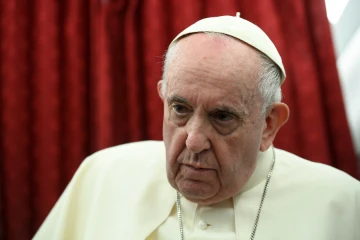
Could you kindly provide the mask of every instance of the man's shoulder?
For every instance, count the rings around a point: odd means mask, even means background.
[[[117,239],[128,239],[136,233],[139,226],[150,226],[153,219],[156,223],[161,223],[170,211],[175,201],[175,191],[167,181],[165,167],[165,150],[162,142],[150,141],[144,141],[116,146],[99,151],[86,158],[81,165],[47,219],[37,234],[36,239],[58,239],[87,239],[91,235],[95,239],[102,239],[111,232],[116,235],[112,236]],[[139,239],[144,237],[135,237],[131,239]]]
[[[83,175],[93,179],[107,179],[112,176],[117,179],[128,178],[130,179],[138,177],[141,175],[143,179],[152,177],[155,175],[161,176],[165,174],[165,149],[162,141],[143,141],[139,142],[136,142],[124,144],[101,150],[87,157],[83,162],[77,172],[78,175]]]
[[[91,164],[106,165],[120,164],[133,165],[141,164],[146,166],[147,165],[157,164],[157,163],[161,162],[165,164],[165,150],[164,145],[162,141],[141,141],[137,142],[133,142],[120,145],[104,149],[97,152],[87,157],[86,161],[91,162]]]
[[[350,192],[360,192],[360,182],[348,174],[333,167],[328,165],[311,161],[300,157],[296,155],[281,149],[276,149],[276,159],[278,160],[279,172],[280,177],[291,183],[291,182],[306,185],[310,190],[311,188],[326,189],[339,190],[343,192],[349,191]]]
[[[149,156],[153,156],[154,154],[158,155],[160,153],[165,153],[164,143],[162,141],[146,140],[148,141],[144,141],[132,142],[123,144],[107,148],[96,152],[89,157],[103,157],[112,158],[117,156],[122,155],[130,157],[134,157]]]

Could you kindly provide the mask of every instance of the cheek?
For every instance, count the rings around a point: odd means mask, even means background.
[[[179,128],[173,123],[167,119],[164,118],[163,123],[163,139],[167,150],[169,150],[175,146],[173,145],[177,145],[177,141],[178,143],[180,139],[181,141],[181,132]]]
[[[249,149],[253,148],[254,149],[259,150],[260,145],[262,138],[262,136],[263,122],[258,120],[252,120],[254,121],[250,121],[250,122],[246,128],[244,128],[242,135],[242,139],[241,141],[244,146],[245,147]]]
[[[218,161],[221,167],[219,177],[222,184],[223,191],[230,192],[235,194],[239,192],[251,175],[256,165],[256,161],[258,154],[257,148],[246,142],[250,140],[245,137],[241,138],[237,137],[235,141],[231,140],[224,141],[222,150],[217,152]]]
[[[219,163],[223,169],[228,169],[228,174],[237,174],[246,170],[253,167],[253,163],[257,161],[256,160],[260,146],[261,141],[261,137],[258,130],[254,129],[250,131],[243,129],[243,131],[239,131],[236,135],[230,136],[222,141],[222,144],[217,146],[216,153]],[[220,143],[219,139],[217,142]]]
[[[166,119],[164,119],[163,128],[163,136],[166,152],[166,159],[167,167],[171,169],[172,172],[176,171],[178,167],[177,160],[179,156],[184,149],[185,148],[186,136],[186,132],[181,128],[170,122]]]

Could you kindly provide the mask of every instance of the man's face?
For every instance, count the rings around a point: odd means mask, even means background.
[[[170,59],[165,73],[166,89],[163,96],[164,106],[163,137],[166,149],[167,176],[171,185],[189,200],[201,204],[210,204],[222,201],[239,193],[242,187],[254,171],[262,137],[265,121],[261,114],[262,101],[257,88],[260,59],[257,52],[247,45],[234,39],[210,36],[203,34],[193,34],[179,41]]]

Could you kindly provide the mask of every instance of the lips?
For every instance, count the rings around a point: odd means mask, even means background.
[[[191,181],[192,183],[197,182],[207,182],[212,180],[216,175],[215,171],[212,169],[206,168],[202,168],[196,167],[189,165],[182,165],[180,169],[179,176],[183,176],[181,177],[185,180]]]
[[[204,172],[212,170],[208,168],[193,167],[195,166],[187,165],[185,163],[185,166],[190,168],[191,170],[199,172]]]

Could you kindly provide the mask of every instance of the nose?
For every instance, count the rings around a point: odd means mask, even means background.
[[[200,122],[196,120],[191,122],[189,121],[187,125],[187,132],[186,147],[191,151],[194,153],[199,153],[210,148],[210,141],[206,133],[206,128],[205,124]]]

